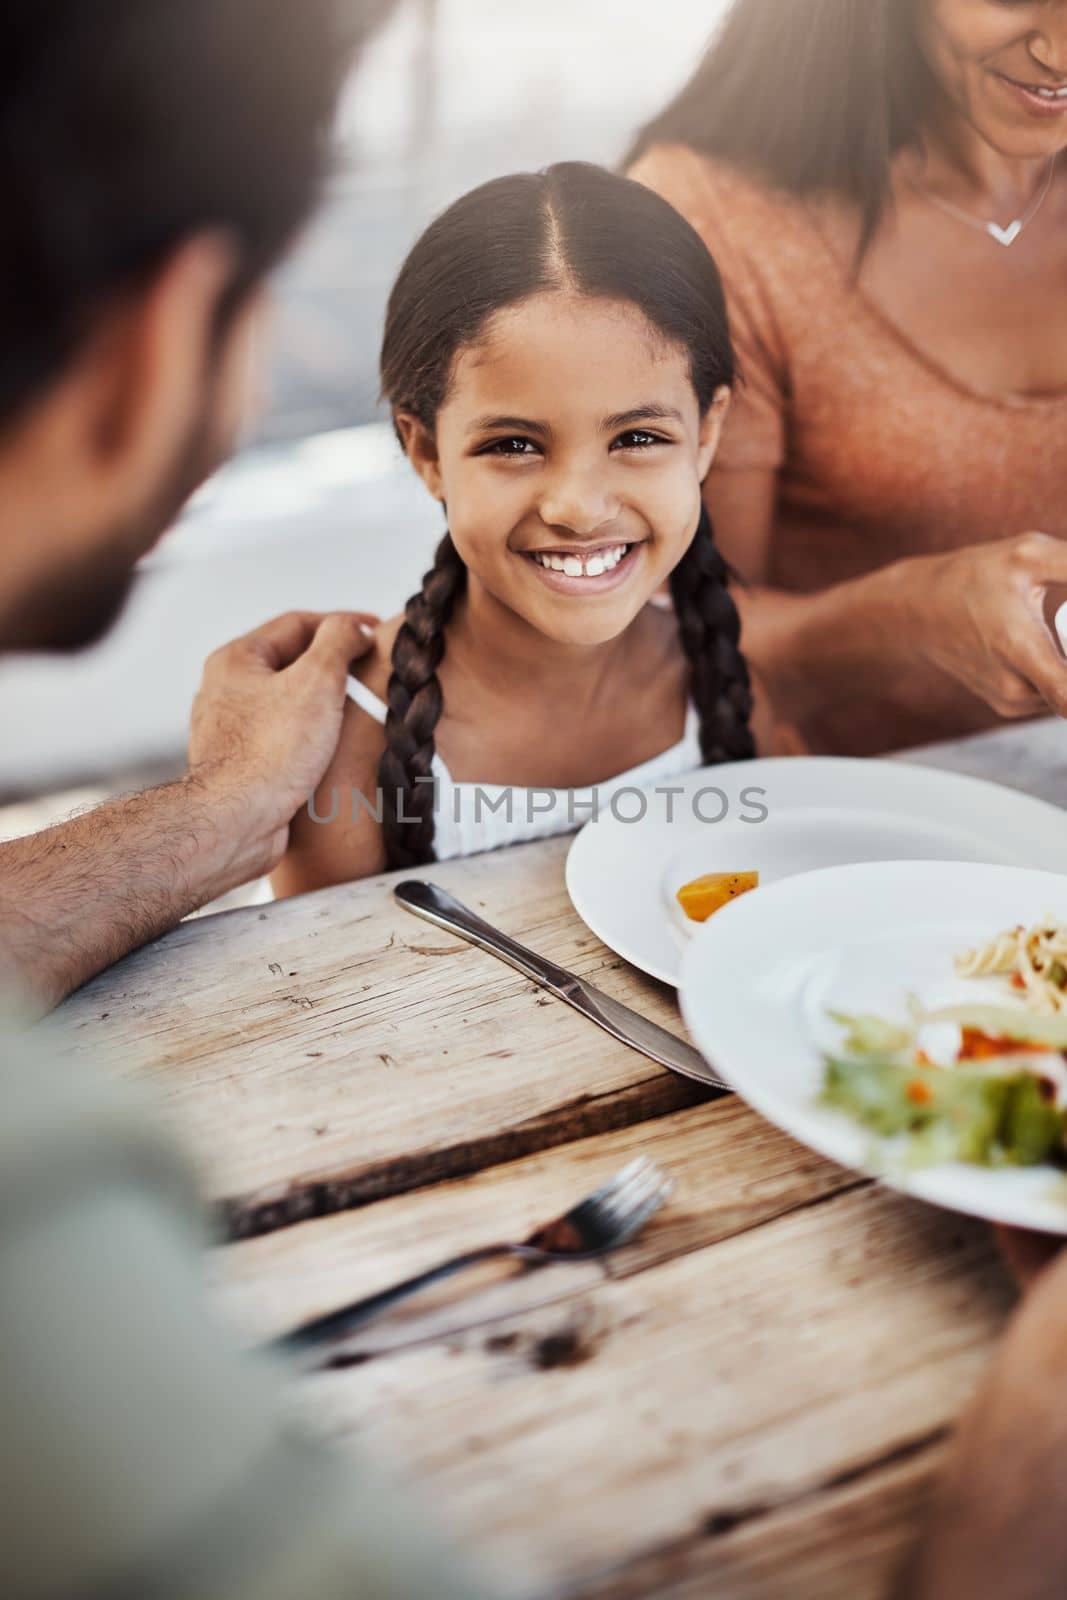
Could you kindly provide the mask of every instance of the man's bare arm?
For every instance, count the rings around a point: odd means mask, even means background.
[[[174,783],[113,801],[42,833],[0,845],[0,988],[14,988],[32,1008],[42,1013],[103,968],[176,924],[183,916],[224,892],[271,870],[286,849],[290,821],[318,783],[333,754],[339,736],[349,664],[366,650],[373,617],[295,613],[274,620],[217,652],[209,660],[194,710],[188,775]]]

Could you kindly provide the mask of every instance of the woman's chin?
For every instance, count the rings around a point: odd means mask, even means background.
[[[983,137],[1004,158],[1015,161],[1039,161],[1048,162],[1067,147],[1067,119],[1060,119],[1044,130],[1015,126],[1010,128],[1002,125],[983,130]]]

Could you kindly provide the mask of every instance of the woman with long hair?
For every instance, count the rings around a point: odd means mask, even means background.
[[[673,202],[707,241],[723,276],[741,379],[705,494],[722,550],[737,572],[744,645],[797,749],[862,754],[978,730],[1001,718],[1067,710],[1067,668],[1048,620],[1067,576],[1067,288],[1067,90],[1067,4],[1062,0],[736,0],[706,57],[677,99],[642,131],[631,154],[631,173]]]

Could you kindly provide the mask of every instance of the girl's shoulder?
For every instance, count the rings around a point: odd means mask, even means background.
[[[377,757],[384,745],[384,727],[388,689],[392,668],[393,647],[404,617],[400,614],[380,624],[370,650],[354,665],[349,677],[348,695],[344,710],[341,736],[335,761],[350,758],[358,752],[369,751]]]
[[[361,878],[385,869],[385,854],[381,829],[375,819],[379,761],[385,748],[384,703],[388,688],[393,644],[403,618],[398,616],[380,625],[372,649],[353,667],[336,750],[314,794],[291,822],[288,851],[271,878],[276,896],[281,897]],[[352,695],[364,690],[361,704]]]
[[[373,644],[354,666],[350,679],[360,684],[374,696],[384,702],[392,669],[392,655],[397,635],[405,617],[401,613],[381,623],[376,631]]]

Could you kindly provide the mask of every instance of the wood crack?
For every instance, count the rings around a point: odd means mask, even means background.
[[[705,1518],[697,1537],[710,1538],[723,1537],[749,1524],[785,1510],[794,1510],[822,1496],[859,1483],[877,1473],[888,1470],[913,1460],[947,1439],[949,1430],[945,1425],[930,1430],[916,1438],[903,1441],[889,1450],[837,1472],[795,1496],[713,1511]]]
[[[858,1485],[870,1484],[873,1489],[877,1479],[913,1465],[921,1469],[924,1458],[934,1457],[950,1436],[951,1428],[940,1425],[815,1482],[797,1494],[714,1509],[692,1531],[628,1557],[625,1564],[554,1591],[541,1600],[643,1600],[648,1595],[660,1592],[665,1582],[679,1580],[699,1569],[708,1577],[708,1594],[714,1593],[714,1550],[716,1543],[781,1515],[790,1515]],[[932,1473],[935,1464],[932,1459],[927,1464]]]
[[[474,1173],[561,1145],[661,1118],[721,1096],[722,1092],[664,1071],[619,1091],[580,1097],[498,1132],[436,1150],[416,1152],[333,1177],[295,1182],[283,1192],[224,1199],[216,1208],[218,1230],[225,1242],[246,1239]]]
[[[782,1207],[720,1234],[713,1242],[705,1239],[619,1273],[613,1269],[611,1256],[594,1263],[601,1276],[600,1285],[584,1279],[571,1286],[555,1288],[546,1297],[519,1311],[513,1306],[488,1309],[476,1299],[468,1301],[461,1319],[406,1334],[402,1332],[383,1343],[375,1344],[372,1330],[369,1345],[348,1342],[308,1362],[304,1369],[305,1376],[340,1371],[408,1353],[413,1350],[475,1335],[480,1331],[503,1325],[505,1331],[488,1339],[486,1350],[514,1352],[528,1343],[523,1330],[507,1326],[521,1320],[529,1311],[583,1301],[600,1286],[617,1285],[639,1272],[648,1273],[676,1262],[680,1257],[738,1237],[825,1204],[837,1201],[871,1184],[872,1180],[859,1178],[826,1192]],[[565,1320],[555,1332],[534,1339],[530,1348],[543,1352],[533,1363],[541,1369],[564,1363],[544,1359],[544,1345],[574,1347],[575,1341],[574,1322]],[[516,1273],[515,1278],[539,1273],[545,1269],[535,1266]],[[849,1480],[844,1474],[833,1486],[844,1486]]]

